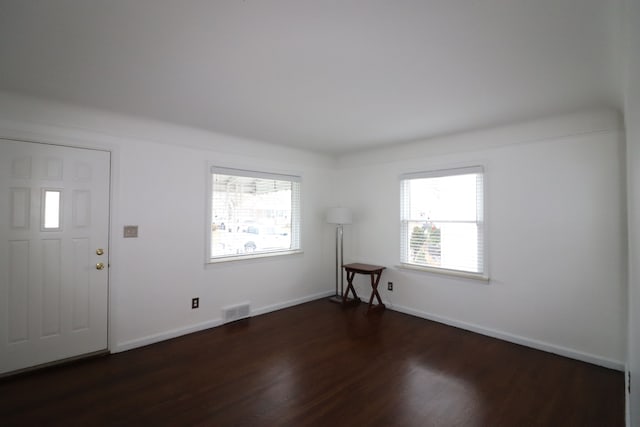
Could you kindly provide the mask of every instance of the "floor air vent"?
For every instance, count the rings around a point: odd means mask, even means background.
[[[239,304],[239,305],[224,307],[222,310],[222,314],[223,322],[226,323],[250,317],[250,303]]]

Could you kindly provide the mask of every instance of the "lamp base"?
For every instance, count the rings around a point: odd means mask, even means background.
[[[345,307],[358,305],[361,301],[360,297],[354,298],[349,298],[345,301],[344,302],[342,297],[338,295],[334,295],[329,298],[329,301],[335,303],[345,306]]]
[[[333,295],[335,296],[331,296],[329,299],[330,302],[341,304],[343,303],[343,300],[341,296],[339,295]]]

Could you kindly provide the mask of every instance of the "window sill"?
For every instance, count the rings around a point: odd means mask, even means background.
[[[488,283],[491,279],[486,275],[478,273],[473,273],[455,270],[446,269],[442,268],[435,268],[402,263],[397,266],[398,268],[410,270],[449,276],[467,279],[471,279],[479,281]]]
[[[246,255],[235,255],[216,258],[213,258],[206,261],[206,264],[217,264],[221,263],[243,261],[282,256],[298,254],[302,254],[303,252],[301,249],[299,250],[275,251],[271,252],[266,252],[254,254]]]

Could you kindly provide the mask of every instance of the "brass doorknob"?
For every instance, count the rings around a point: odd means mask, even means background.
[[[104,250],[102,248],[98,248],[96,251],[96,254],[99,255],[99,256],[104,254]]]
[[[104,263],[100,262],[96,264],[96,269],[99,270],[103,270],[105,267]]]

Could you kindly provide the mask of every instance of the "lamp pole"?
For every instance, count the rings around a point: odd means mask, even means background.
[[[350,224],[352,221],[351,211],[346,208],[331,208],[327,215],[327,223],[336,224],[336,262],[336,272],[335,295],[330,298],[331,302],[343,303],[342,298],[344,291],[344,275],[342,268],[344,263],[343,226],[345,224]],[[340,293],[338,290],[340,287]]]

